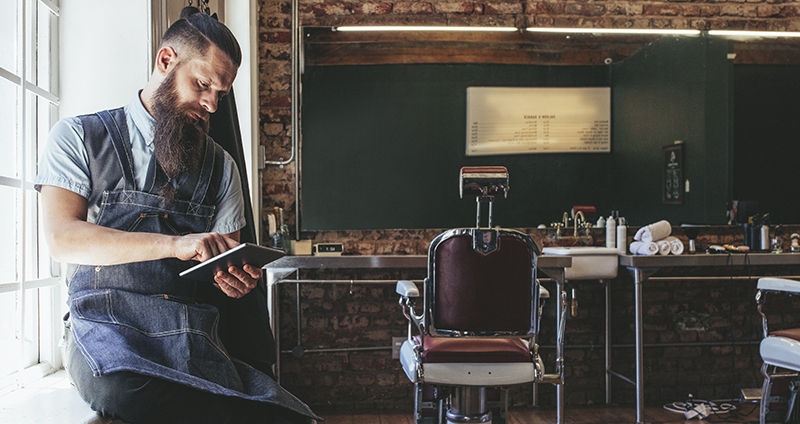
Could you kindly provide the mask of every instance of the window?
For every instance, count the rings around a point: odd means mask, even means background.
[[[58,324],[63,304],[62,286],[59,282],[57,266],[52,266],[40,229],[38,198],[32,183],[36,175],[39,152],[44,145],[50,128],[57,118],[57,68],[58,0],[3,0],[0,4],[0,205],[0,323],[0,393],[16,388],[30,373],[21,371],[33,369],[42,370],[60,366],[57,342],[62,330]]]

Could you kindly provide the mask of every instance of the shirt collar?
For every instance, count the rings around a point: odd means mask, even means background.
[[[153,132],[155,119],[154,119],[145,108],[140,98],[141,90],[140,90],[128,106],[128,111],[134,123],[139,130],[147,145],[147,146],[152,147],[154,137]]]

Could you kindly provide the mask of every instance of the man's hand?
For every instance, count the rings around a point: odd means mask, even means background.
[[[227,235],[216,233],[198,233],[196,234],[189,234],[176,238],[173,256],[184,261],[193,260],[203,262],[209,259],[235,247],[240,244],[238,240]]]
[[[215,286],[228,296],[234,298],[240,298],[248,293],[255,287],[257,282],[262,277],[262,270],[246,263],[243,268],[238,268],[233,266],[229,267],[228,272],[218,271],[215,277]]]
[[[238,233],[227,235],[216,233],[189,234],[179,238],[176,248],[175,257],[184,260],[196,260],[202,262],[239,245]],[[255,287],[257,282],[262,276],[262,269],[249,265],[244,265],[243,269],[232,266],[226,272],[221,270],[216,273],[214,285],[229,297],[240,298],[248,293]]]

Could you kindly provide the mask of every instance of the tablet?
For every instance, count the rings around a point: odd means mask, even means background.
[[[209,282],[213,283],[216,272],[220,270],[226,270],[231,266],[242,267],[245,263],[259,268],[284,256],[286,253],[281,250],[249,243],[243,243],[236,247],[229,250],[206,261],[200,263],[180,273],[181,277],[194,280]]]

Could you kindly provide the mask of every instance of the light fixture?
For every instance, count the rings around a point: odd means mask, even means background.
[[[558,28],[536,27],[528,27],[525,31],[532,32],[557,33],[564,33],[601,34],[647,34],[670,35],[700,35],[700,30],[682,29],[644,29],[622,28]]]
[[[755,31],[733,30],[709,30],[707,34],[717,36],[738,37],[759,38],[766,37],[770,38],[785,37],[800,37],[800,32],[791,32],[769,31]]]
[[[446,32],[446,31],[453,32],[515,32],[519,29],[515,27],[458,26],[340,26],[332,28],[334,31],[349,32],[391,32],[422,32],[420,31],[431,32],[437,31]]]

